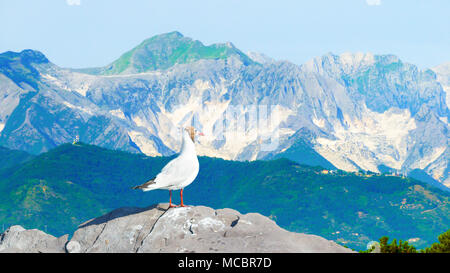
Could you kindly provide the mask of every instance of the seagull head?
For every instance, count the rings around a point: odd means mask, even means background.
[[[189,135],[193,142],[195,142],[195,137],[196,135],[200,136],[204,136],[205,135],[201,132],[200,132],[193,127],[191,126],[187,126],[189,127],[185,127],[184,129]]]

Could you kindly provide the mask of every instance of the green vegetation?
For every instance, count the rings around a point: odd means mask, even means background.
[[[296,162],[302,164],[313,166],[321,166],[327,169],[332,170],[338,169],[313,149],[304,139],[300,138],[292,144],[289,148],[282,152],[277,154],[271,154],[264,159],[272,159],[285,158]]]
[[[34,156],[23,151],[13,150],[6,148],[0,146],[0,169],[4,169],[12,167],[12,166],[20,164],[33,158]]]
[[[403,242],[401,239],[397,245],[397,239],[393,239],[393,241],[389,244],[388,245],[389,238],[385,236],[380,239],[380,247],[381,253],[415,253],[417,252],[415,247],[408,244],[410,243],[407,242]]]
[[[242,213],[257,212],[269,217],[287,230],[318,235],[355,249],[364,249],[368,242],[386,235],[393,238],[419,238],[413,242],[414,247],[422,248],[430,245],[438,235],[447,230],[450,225],[450,194],[413,179],[389,176],[338,171],[328,172],[320,167],[312,167],[298,164],[286,159],[266,161],[240,162],[204,157],[200,157],[200,172],[195,182],[185,189],[184,198],[186,204],[210,206],[217,209],[227,207],[235,209]],[[148,157],[143,155],[110,150],[80,143],[75,145],[65,144],[6,170],[0,170],[0,225],[20,224],[27,228],[38,228],[42,230],[47,226],[47,231],[56,236],[73,232],[79,224],[119,207],[132,206],[143,207],[161,202],[168,202],[168,192],[163,190],[147,192],[136,191],[129,188],[154,177],[171,158],[165,157]],[[174,202],[179,202],[178,194],[174,194]]]
[[[86,69],[85,72],[100,73],[106,75],[111,75],[123,73],[124,71],[133,72],[144,72],[162,69],[166,69],[176,64],[192,63],[201,59],[225,59],[233,55],[237,56],[246,64],[254,63],[250,58],[232,45],[222,44],[215,44],[208,46],[203,45],[200,41],[193,40],[182,35],[178,32],[169,33],[155,36],[146,40],[131,50],[122,55],[121,57],[102,70],[90,70]]]
[[[129,67],[131,62],[131,58],[133,54],[134,50],[130,50],[122,55],[121,57],[112,64],[112,69],[104,73],[105,74],[117,74],[124,71],[125,70]]]
[[[438,236],[439,243],[433,243],[431,246],[431,247],[426,248],[420,252],[427,253],[450,253],[450,228],[449,230]]]
[[[379,239],[380,253],[440,253],[450,253],[450,229],[438,236],[439,243],[434,243],[429,247],[423,249],[419,251],[413,246],[408,243],[401,240],[397,243],[397,239],[393,239],[391,243],[388,243],[389,239],[387,236],[383,236],[383,237]],[[376,247],[374,245],[372,248],[364,251],[360,251],[360,253],[370,253],[374,251]]]

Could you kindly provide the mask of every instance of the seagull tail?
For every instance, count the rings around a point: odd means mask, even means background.
[[[139,185],[131,188],[134,189],[143,189],[143,190],[152,185],[156,184],[155,180],[156,178],[157,177],[153,178],[141,185]]]

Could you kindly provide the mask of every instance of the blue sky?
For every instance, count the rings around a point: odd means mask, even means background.
[[[0,0],[0,53],[8,50],[17,51],[28,48],[40,50],[54,63],[63,67],[90,67],[106,65],[145,39],[157,34],[178,30],[186,36],[199,40],[206,44],[230,41],[245,52],[252,51],[260,52],[277,59],[289,60],[300,65],[313,57],[331,52],[338,54],[345,52],[371,52],[375,54],[395,54],[405,61],[416,64],[421,68],[431,67],[450,60],[450,0],[317,0],[313,1],[287,0],[166,0],[162,1],[142,0],[123,1],[111,0]]]

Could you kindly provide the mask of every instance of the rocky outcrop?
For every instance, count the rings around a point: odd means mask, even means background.
[[[47,253],[61,253],[65,252],[65,245],[69,235],[65,235],[59,238],[53,236],[36,229],[27,230],[20,226],[16,225],[17,226],[12,226],[8,229],[4,233],[0,235],[0,253],[40,253],[38,252]]]
[[[84,253],[107,252],[111,253],[174,252],[198,252],[202,253],[245,252],[251,253],[274,252],[351,252],[351,250],[318,236],[289,232],[277,226],[275,222],[266,217],[256,213],[241,214],[233,209],[221,209],[215,210],[209,207],[199,206],[168,209],[168,204],[160,204],[145,208],[120,208],[100,217],[91,220],[79,226],[69,242],[66,235],[59,239],[36,230],[25,230],[18,226],[14,226],[9,229],[1,236],[0,245],[0,252],[55,252]]]

